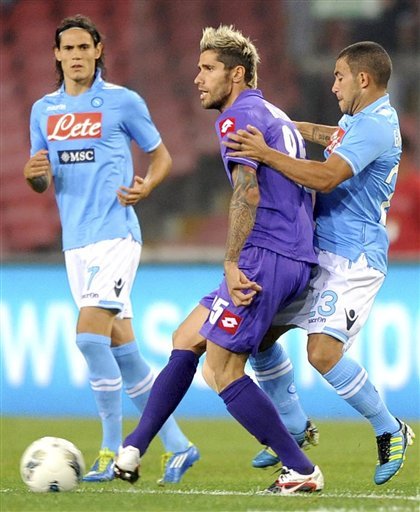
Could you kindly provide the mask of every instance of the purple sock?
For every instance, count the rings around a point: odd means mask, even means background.
[[[195,353],[189,350],[181,350],[173,349],[168,363],[163,369],[157,377],[151,390],[150,395],[141,418],[137,426],[124,440],[123,446],[133,445],[139,449],[141,456],[143,456],[152,440],[157,434],[163,425],[176,408],[189,388],[195,375],[199,359]]]
[[[294,439],[286,429],[270,399],[252,380],[249,376],[245,375],[232,383],[219,394],[224,401],[227,409],[232,416],[262,444],[271,447],[285,466],[296,471],[301,474],[311,474],[314,467],[310,460],[303,453]]]

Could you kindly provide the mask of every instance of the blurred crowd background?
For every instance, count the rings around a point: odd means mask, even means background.
[[[419,132],[420,106],[420,0],[0,0],[1,15],[0,196],[1,261],[23,261],[46,262],[61,261],[61,230],[52,189],[42,196],[31,191],[23,179],[22,168],[29,156],[29,118],[32,102],[55,89],[53,44],[55,30],[62,18],[79,13],[90,16],[105,37],[107,80],[133,89],[145,98],[155,122],[174,160],[172,175],[137,207],[142,227],[144,242],[143,261],[222,261],[230,189],[222,166],[214,124],[218,112],[202,110],[194,80],[196,75],[201,34],[203,27],[232,24],[253,40],[260,51],[259,86],[267,99],[283,109],[293,119],[336,125],[340,115],[335,97],[331,92],[335,59],[339,51],[347,45],[360,40],[373,40],[385,46],[393,61],[394,71],[389,90],[392,103],[399,111],[404,148],[397,186],[388,220],[392,260],[418,260],[420,252],[420,155]],[[135,149],[136,173],[144,174],[144,157]],[[323,159],[320,148],[308,145],[309,158]]]

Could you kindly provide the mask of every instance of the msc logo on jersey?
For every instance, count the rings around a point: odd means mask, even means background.
[[[217,324],[220,328],[232,335],[235,334],[240,324],[242,319],[237,315],[225,309],[219,320]]]
[[[88,163],[95,161],[95,152],[93,148],[92,149],[76,150],[72,150],[58,151],[58,155],[60,164]]]
[[[219,129],[222,136],[226,135],[229,132],[234,132],[235,130],[235,118],[226,118],[226,119],[219,122]]]
[[[345,132],[342,128],[338,128],[332,135],[330,139],[330,142],[326,150],[327,153],[330,154],[334,151],[335,148],[341,144],[341,141],[345,134]]]
[[[49,141],[59,141],[80,139],[99,138],[102,136],[102,113],[96,112],[89,113],[69,113],[62,115],[53,115],[48,117],[47,130],[47,137]]]

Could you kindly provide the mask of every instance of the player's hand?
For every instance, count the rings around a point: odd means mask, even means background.
[[[40,150],[27,161],[24,167],[23,174],[28,183],[33,190],[39,193],[45,192],[48,188],[51,182],[52,175],[50,162],[48,158],[48,150]]]
[[[225,262],[224,269],[225,267],[225,277],[229,293],[235,306],[247,306],[251,304],[256,294],[262,290],[262,287],[255,282],[248,279],[246,275],[240,270],[235,262]]]
[[[247,157],[264,163],[266,153],[269,148],[264,139],[262,132],[252,125],[247,125],[247,130],[240,129],[235,133],[228,133],[227,135],[229,139],[228,141],[222,141],[222,144],[233,150],[228,152],[228,156]]]
[[[48,158],[48,150],[40,150],[29,159],[25,164],[23,172],[25,179],[29,180],[40,177],[49,175],[51,171],[51,166],[50,162]]]
[[[119,201],[122,206],[130,206],[134,205],[141,200],[147,197],[151,193],[151,188],[148,183],[144,178],[135,175],[132,187],[128,187],[122,186],[117,190],[117,196]]]

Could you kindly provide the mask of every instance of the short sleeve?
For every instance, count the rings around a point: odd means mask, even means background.
[[[354,175],[358,174],[377,158],[393,144],[394,136],[391,125],[377,116],[374,117],[367,115],[360,117],[360,120],[351,125],[346,132],[339,146],[334,149],[333,153],[342,157],[351,167]]]

